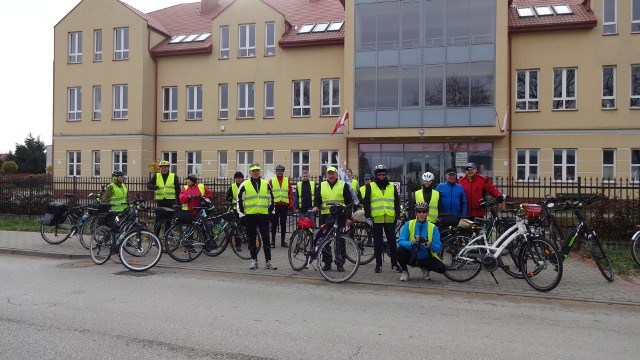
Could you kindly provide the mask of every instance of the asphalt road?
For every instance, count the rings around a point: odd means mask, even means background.
[[[489,358],[494,359],[638,359],[640,344],[637,337],[640,321],[640,307],[464,293],[443,290],[388,287],[357,284],[333,284],[312,280],[161,268],[137,276],[111,261],[101,267],[84,260],[66,260],[0,255],[0,295],[0,358],[5,359],[339,359]]]

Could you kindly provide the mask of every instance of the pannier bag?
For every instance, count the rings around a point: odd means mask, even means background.
[[[183,209],[176,211],[175,215],[178,222],[183,223],[191,223],[193,222],[195,218],[192,211],[190,210],[181,210]]]
[[[454,214],[448,213],[444,213],[439,215],[437,222],[437,226],[440,227],[445,227],[458,226],[461,218]]]
[[[64,219],[62,218],[67,209],[67,205],[63,203],[59,202],[50,202],[47,206],[45,214],[42,219],[42,224],[47,225],[47,226],[56,224]]]

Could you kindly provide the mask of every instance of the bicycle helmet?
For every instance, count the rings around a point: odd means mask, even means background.
[[[414,207],[414,210],[428,210],[429,208],[428,204],[425,202],[417,202]]]
[[[282,165],[278,165],[275,167],[275,171],[284,171],[285,169],[286,168]]]
[[[124,172],[117,170],[116,170],[112,172],[112,176],[115,177],[125,176]]]
[[[430,181],[430,182],[434,180],[434,175],[430,172],[425,172],[422,176],[422,180],[425,181]]]
[[[382,172],[386,173],[387,171],[387,167],[385,165],[381,164],[379,165],[377,165],[374,170],[374,174],[382,173]]]
[[[162,167],[163,166],[170,166],[170,165],[169,161],[163,160],[164,161],[160,161],[158,164],[158,166]]]

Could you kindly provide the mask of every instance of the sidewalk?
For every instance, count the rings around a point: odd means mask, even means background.
[[[361,266],[356,274],[349,282],[330,286],[349,286],[349,283],[356,283],[413,288],[428,288],[475,293],[510,295],[555,299],[560,299],[640,306],[640,279],[629,280],[616,276],[614,283],[608,283],[601,275],[594,263],[582,262],[573,257],[565,263],[562,281],[557,288],[548,293],[542,293],[534,290],[523,280],[513,279],[500,270],[494,272],[499,284],[495,282],[489,273],[483,271],[474,279],[465,283],[455,283],[438,274],[432,273],[432,280],[413,279],[405,284],[399,281],[399,274],[391,272],[388,260],[383,264],[383,273],[375,274],[373,263]],[[273,261],[279,268],[275,271],[264,269],[264,254],[258,253],[259,269],[249,270],[249,261],[241,260],[229,249],[216,258],[203,255],[191,263],[179,263],[164,255],[157,266],[220,272],[276,276],[294,278],[323,280],[320,274],[311,268],[297,273],[289,266],[286,249],[278,247],[272,250]],[[83,248],[75,236],[58,245],[50,245],[43,240],[39,233],[0,231],[0,254],[32,255],[58,258],[90,260],[88,251]],[[410,269],[410,273],[418,275],[419,271]]]

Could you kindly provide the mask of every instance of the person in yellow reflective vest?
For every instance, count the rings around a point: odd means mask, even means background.
[[[124,182],[124,172],[116,170],[112,174],[112,182],[106,187],[101,199],[102,203],[106,203],[113,204],[111,210],[123,211],[128,206],[120,204],[126,204],[128,201],[128,190]]]
[[[295,213],[304,213],[313,208],[314,197],[316,190],[316,186],[315,182],[310,180],[310,176],[308,170],[303,170],[302,172],[301,181],[298,182],[296,188],[296,196],[293,198],[297,199],[296,203],[297,207]]]
[[[237,201],[238,190],[240,186],[244,181],[244,174],[238,171],[234,175],[234,182],[228,189],[226,196],[226,201],[237,215],[237,204],[236,199]],[[241,242],[237,240],[236,245],[236,251],[241,251],[242,249]]]
[[[427,221],[427,217],[430,210],[429,205],[425,202],[417,202],[415,206],[416,219],[408,221],[403,227],[398,238],[397,255],[397,259],[402,271],[400,281],[408,281],[409,277],[408,266],[419,267],[425,280],[430,280],[430,271],[434,271],[441,274],[446,271],[446,267],[437,255],[442,246],[438,229],[433,223]]]
[[[256,230],[259,229],[263,245],[265,260],[265,269],[277,270],[277,267],[272,263],[269,236],[269,214],[273,212],[273,207],[274,197],[271,187],[268,182],[260,177],[261,171],[260,165],[255,163],[250,165],[249,169],[250,173],[250,178],[242,183],[238,190],[237,204],[239,217],[245,219],[247,239],[257,239]],[[258,265],[256,246],[255,241],[248,241],[252,261],[250,267],[251,271],[257,269]]]
[[[269,183],[273,192],[274,200],[274,212],[271,216],[271,248],[275,248],[275,240],[277,229],[279,223],[281,238],[281,247],[285,248],[288,247],[285,241],[286,233],[286,227],[287,219],[290,209],[292,212],[294,205],[292,187],[288,177],[284,177],[285,166],[279,165],[275,167],[276,177],[269,180]]]
[[[371,174],[368,174],[368,173],[364,175],[364,185],[360,187],[360,188],[357,194],[360,201],[361,204],[363,200],[365,194],[366,186],[371,183],[372,179]]]
[[[158,163],[160,171],[159,173],[155,173],[150,179],[147,184],[147,189],[155,191],[155,195],[156,207],[161,207],[172,208],[172,206],[180,204],[179,199],[179,195],[181,191],[181,187],[179,179],[174,173],[170,172],[170,162],[165,160]],[[157,214],[155,215],[158,217],[155,221],[160,222],[166,219]],[[168,227],[171,224],[167,223]]]
[[[350,184],[355,194],[356,193],[357,194],[359,188],[359,184],[357,179],[356,178],[352,178],[353,174],[351,169],[349,168],[344,169],[346,177],[350,180]]]
[[[192,173],[187,176],[186,185],[182,189],[179,198],[183,210],[190,210],[196,207],[200,207],[202,198],[207,198],[211,199],[213,195],[210,189],[203,184],[198,181],[198,174]],[[194,216],[197,216],[197,212],[194,210]]]
[[[383,231],[384,231],[389,249],[391,265],[391,270],[395,272],[401,272],[397,262],[396,253],[395,221],[400,212],[399,197],[395,187],[387,178],[387,169],[385,165],[377,165],[374,170],[375,180],[366,186],[363,202],[365,214],[367,222],[372,228],[374,244],[374,252],[376,261],[375,272],[378,273],[382,272],[382,251]]]
[[[423,202],[429,204],[429,212],[427,218],[428,221],[435,224],[438,218],[438,214],[439,199],[440,193],[433,188],[432,183],[433,185],[434,175],[430,172],[425,172],[422,176],[423,186],[418,190],[414,194],[414,203]]]

